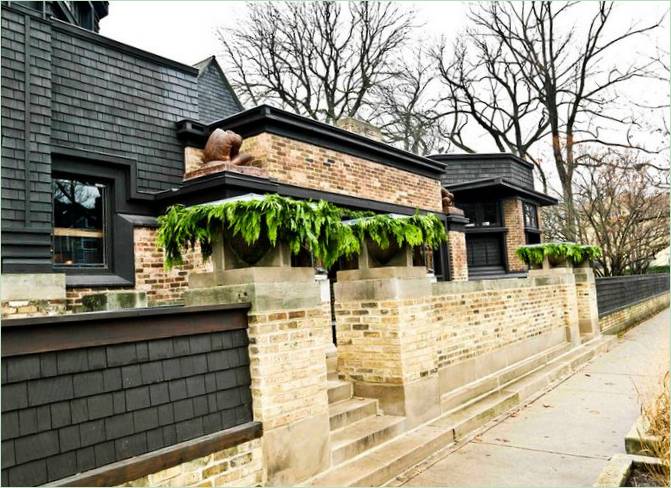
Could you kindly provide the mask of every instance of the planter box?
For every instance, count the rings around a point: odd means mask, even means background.
[[[660,437],[647,434],[649,430],[649,424],[645,417],[641,415],[637,418],[629,432],[625,437],[625,450],[627,454],[647,456],[651,455],[654,451],[654,446],[661,442]]]
[[[662,464],[657,458],[618,453],[613,456],[608,463],[599,476],[597,480],[593,485],[595,487],[609,487],[632,486],[630,482],[631,476],[635,469],[658,466]]]

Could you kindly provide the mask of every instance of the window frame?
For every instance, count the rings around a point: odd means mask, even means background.
[[[486,200],[465,202],[459,207],[463,209],[463,205],[468,205],[474,207],[475,219],[475,223],[470,219],[466,226],[467,229],[491,229],[503,227],[503,221],[502,208],[500,199],[495,199],[493,200]],[[494,205],[497,218],[497,221],[489,225],[483,225],[485,212],[485,205],[492,204]]]
[[[527,200],[522,200],[523,221],[525,230],[540,231],[538,205],[534,202]],[[526,207],[528,206],[533,207],[535,219],[535,226],[527,225],[527,218]]]
[[[103,198],[103,214],[102,218],[103,246],[103,257],[104,263],[102,266],[88,267],[79,267],[75,265],[67,265],[54,262],[55,236],[55,215],[52,208],[52,267],[55,271],[64,272],[67,274],[93,274],[106,273],[113,269],[113,261],[111,235],[112,226],[111,217],[113,214],[113,199],[109,197],[113,194],[113,188],[114,182],[101,178],[93,178],[84,175],[58,171],[52,171],[52,184],[54,179],[64,179],[81,181],[86,179],[95,184],[100,184],[104,185]],[[52,206],[53,204],[53,188],[52,190]]]

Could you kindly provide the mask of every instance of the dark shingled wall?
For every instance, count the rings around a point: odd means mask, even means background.
[[[669,291],[669,274],[649,274],[645,275],[637,275],[603,278],[596,278],[597,299],[599,316],[605,315],[614,311],[631,305],[635,303]]]
[[[216,65],[216,61],[212,60],[203,69],[200,74],[198,80],[199,102],[199,109],[200,121],[208,123],[230,116],[243,110],[243,108],[233,94],[232,90],[220,72]]]
[[[25,486],[42,484],[97,467],[238,425],[252,420],[247,332],[243,329],[229,331],[2,358],[2,486]]]
[[[446,169],[444,174],[441,178],[443,185],[449,189],[450,185],[481,179],[502,177],[512,183],[525,188],[534,189],[533,174],[532,169],[510,158],[501,157],[500,159],[483,159],[471,158],[462,160],[454,159],[446,161]]]
[[[176,137],[175,124],[179,120],[198,117],[198,90],[196,76],[145,58],[129,54],[113,47],[91,42],[88,38],[72,35],[71,29],[55,28],[53,46],[53,111],[52,144],[112,154],[137,160],[139,190],[151,191],[167,189],[181,184],[183,175],[183,149]]]

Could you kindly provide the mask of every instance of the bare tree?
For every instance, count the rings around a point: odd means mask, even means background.
[[[443,138],[441,127],[442,118],[435,108],[435,101],[432,94],[436,80],[434,72],[423,51],[418,50],[414,63],[402,62],[394,69],[395,75],[389,80],[375,88],[375,104],[373,110],[373,121],[381,130],[385,139],[390,143],[414,153],[423,155],[438,152],[446,152],[450,141]]]
[[[363,112],[371,102],[371,90],[391,77],[390,62],[407,40],[415,14],[391,2],[362,2],[342,3],[330,2],[275,2],[251,3],[247,4],[247,15],[238,28],[231,30],[219,29],[218,35],[223,45],[232,83],[245,100],[255,105],[265,102],[275,103],[307,117],[332,123],[344,117],[362,116]]]
[[[467,141],[464,133],[470,122],[474,122],[480,130],[489,136],[499,151],[512,153],[536,164],[545,190],[547,190],[547,181],[543,169],[531,151],[531,147],[548,134],[549,122],[547,114],[536,93],[528,84],[522,71],[525,66],[512,60],[504,51],[504,45],[494,36],[484,35],[475,28],[471,28],[449,49],[444,40],[432,50],[432,56],[436,64],[443,87],[443,93],[439,104],[444,122],[444,136],[458,148],[470,153],[477,152],[477,148]]]
[[[577,234],[572,180],[581,162],[575,153],[581,144],[598,144],[605,147],[630,148],[651,153],[659,150],[644,147],[634,141],[633,130],[640,124],[636,118],[623,112],[617,103],[619,88],[634,79],[653,76],[654,61],[647,59],[627,65],[620,63],[608,66],[605,57],[660,26],[661,20],[642,26],[634,25],[622,30],[611,27],[613,3],[599,2],[587,16],[575,9],[589,7],[579,2],[493,2],[474,8],[471,12],[472,31],[466,36],[469,46],[484,62],[476,66],[466,54],[457,50],[452,64],[441,63],[443,78],[449,88],[447,99],[456,92],[464,103],[445,114],[473,119],[490,134],[498,146],[528,157],[530,148],[540,141],[548,140],[561,186],[561,193],[566,206],[567,238],[575,241]],[[527,132],[535,124],[528,124],[525,133],[514,126],[515,120],[530,119],[529,112],[537,114],[538,132]],[[587,19],[585,30],[575,29],[575,18]],[[619,126],[619,139],[610,139],[606,136]],[[491,84],[490,91],[476,90],[477,85]],[[478,99],[471,94],[478,92],[487,94]],[[514,112],[512,107],[522,107],[521,113]],[[543,108],[539,111],[533,104],[538,104]]]
[[[598,244],[603,249],[603,257],[598,260],[597,272],[606,276],[622,275],[627,272],[638,274],[645,272],[656,255],[669,245],[669,194],[665,183],[669,173],[656,171],[632,151],[609,150],[595,158],[582,154],[584,163],[576,173],[574,185],[575,208],[579,241]],[[563,202],[558,207],[545,210],[544,217],[545,232],[550,239],[567,240],[566,206]]]

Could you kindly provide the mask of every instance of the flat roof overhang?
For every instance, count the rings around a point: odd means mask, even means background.
[[[447,189],[454,194],[457,201],[457,207],[460,198],[465,198],[469,200],[482,200],[485,193],[487,197],[501,197],[518,196],[533,201],[541,206],[556,205],[559,201],[555,198],[540,192],[514,184],[502,178],[488,178],[484,179],[474,180],[452,185]]]
[[[261,105],[209,124],[204,124],[191,120],[183,120],[177,123],[177,136],[186,144],[203,147],[209,134],[217,128],[234,131],[244,138],[251,137],[264,132],[274,134],[364,159],[435,179],[439,179],[445,169],[444,163],[420,156],[379,141],[318,121],[267,105]]]

